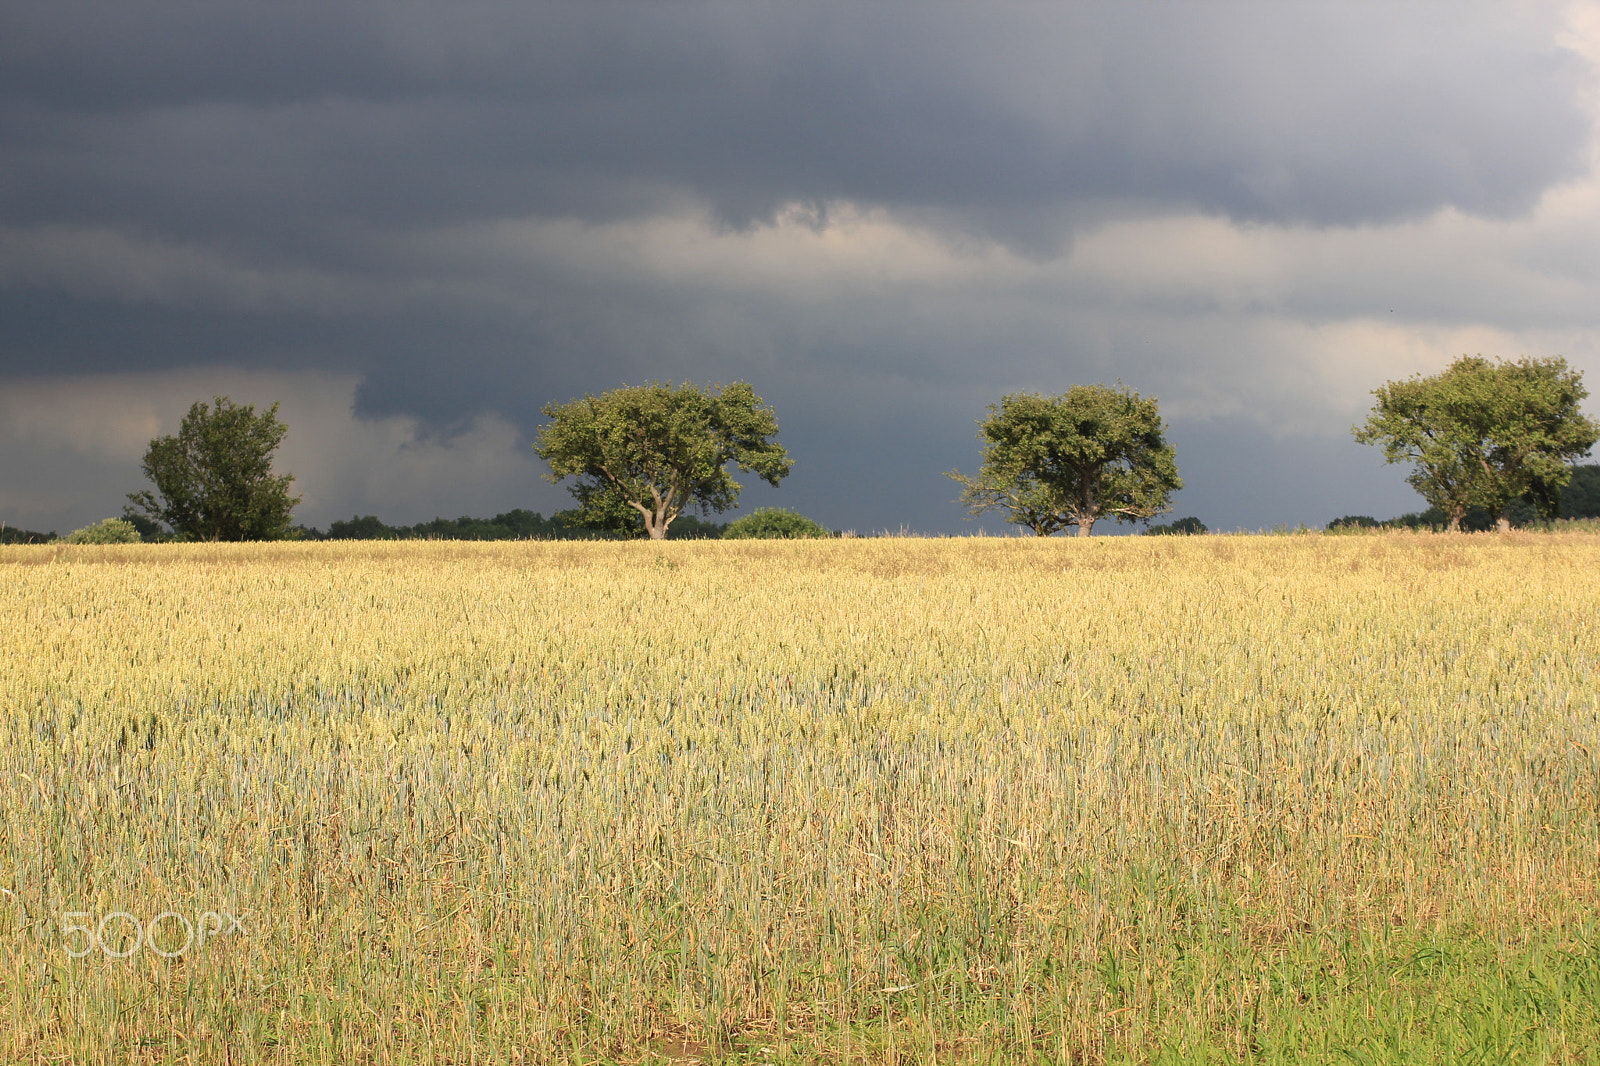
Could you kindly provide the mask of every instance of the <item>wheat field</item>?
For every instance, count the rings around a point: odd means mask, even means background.
[[[144,1063],[1600,1062],[1600,535],[1390,535],[621,543],[384,543],[0,548],[0,699],[0,1061]]]

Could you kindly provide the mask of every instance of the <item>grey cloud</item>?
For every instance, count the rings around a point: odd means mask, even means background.
[[[173,430],[193,398],[224,394],[262,407],[281,400],[280,416],[290,429],[276,461],[277,469],[295,476],[295,491],[304,496],[296,517],[320,526],[355,513],[380,513],[399,523],[467,513],[484,515],[522,505],[550,512],[566,504],[566,493],[540,480],[544,469],[511,425],[491,416],[474,420],[449,437],[426,433],[413,418],[356,419],[351,410],[356,379],[312,371],[291,372],[201,368],[152,373],[100,374],[9,380],[0,392],[0,444],[8,461],[0,486],[0,517],[15,525],[64,532],[122,511],[126,493],[145,486],[139,461],[151,437]]]
[[[1546,186],[1581,167],[1589,126],[1577,95],[1582,64],[1551,45],[1553,18],[1501,5],[1184,5],[454,4],[449,6],[273,3],[15,5],[0,24],[0,90],[11,180],[0,204],[11,219],[136,222],[180,231],[414,224],[507,215],[574,214],[595,219],[656,209],[673,194],[699,196],[732,225],[752,224],[786,202],[839,200],[948,212],[1015,238],[1047,217],[1116,201],[1165,203],[1252,219],[1351,225],[1425,212],[1443,204],[1495,214],[1524,210]]]

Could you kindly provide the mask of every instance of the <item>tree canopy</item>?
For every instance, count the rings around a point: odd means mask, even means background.
[[[1080,385],[1057,397],[1022,392],[1005,396],[979,424],[983,464],[976,478],[951,471],[947,475],[963,486],[962,501],[973,514],[1004,508],[1010,521],[1044,537],[1073,525],[1079,536],[1090,536],[1095,522],[1105,517],[1134,523],[1170,511],[1169,494],[1182,488],[1173,449],[1166,441],[1155,398],[1144,398],[1120,386]]]
[[[280,539],[288,534],[293,510],[301,498],[288,492],[294,476],[272,474],[272,456],[283,440],[288,428],[277,418],[278,404],[258,415],[252,405],[237,405],[225,396],[214,399],[214,407],[197,400],[182,421],[177,435],[154,438],[143,459],[143,470],[156,489],[128,494],[130,515],[166,523],[184,540],[239,541]]]
[[[1469,510],[1479,506],[1493,516],[1501,532],[1510,529],[1513,506],[1520,500],[1532,505],[1543,518],[1558,515],[1562,489],[1572,477],[1571,462],[1585,455],[1600,437],[1600,427],[1581,413],[1578,405],[1588,395],[1579,371],[1570,369],[1562,357],[1492,362],[1480,356],[1463,356],[1438,375],[1390,382],[1372,393],[1378,400],[1364,425],[1352,428],[1357,442],[1383,445],[1386,462],[1415,464],[1407,482],[1445,516],[1449,531],[1459,531]]]
[[[684,510],[695,505],[704,513],[725,511],[736,504],[741,488],[726,468],[732,464],[774,485],[791,471],[792,461],[775,439],[778,421],[746,382],[702,387],[685,382],[619,388],[603,394],[545,406],[542,413],[552,420],[540,428],[534,450],[552,467],[548,479],[556,483],[574,475],[578,479],[570,490],[579,503],[572,518],[591,528],[641,530],[652,539],[664,539],[671,522]]]

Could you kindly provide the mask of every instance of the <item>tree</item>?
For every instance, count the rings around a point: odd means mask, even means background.
[[[286,435],[287,427],[277,419],[278,403],[258,416],[252,405],[236,405],[227,396],[215,398],[214,407],[197,400],[182,421],[177,435],[153,439],[143,459],[143,470],[157,490],[128,494],[130,517],[142,517],[166,523],[184,539],[216,541],[273,540],[288,535],[293,508],[302,498],[288,493],[293,476],[272,474],[272,455]]]
[[[1005,396],[979,424],[983,464],[976,478],[951,471],[946,475],[963,485],[962,501],[974,515],[997,507],[1008,511],[1010,521],[1044,537],[1072,525],[1080,536],[1090,536],[1095,521],[1107,517],[1134,523],[1170,511],[1169,495],[1183,487],[1175,463],[1175,451],[1166,441],[1155,398],[1144,399],[1119,385],[1116,389],[1102,385],[1075,386],[1057,398],[1022,392]]]
[[[572,475],[579,479],[570,490],[580,504],[574,517],[590,528],[639,530],[638,518],[650,539],[665,539],[670,523],[686,508],[697,505],[703,513],[725,511],[736,504],[741,488],[725,468],[732,463],[774,485],[791,471],[792,462],[775,439],[778,422],[747,382],[704,388],[685,382],[675,388],[669,383],[629,387],[542,408],[552,421],[540,428],[534,450],[552,467],[548,479],[556,483]]]
[[[1372,393],[1378,399],[1365,425],[1352,428],[1357,442],[1383,445],[1386,463],[1413,462],[1416,468],[1406,481],[1446,517],[1448,531],[1458,532],[1470,508],[1481,507],[1493,517],[1501,533],[1510,530],[1513,506],[1522,500],[1546,518],[1558,513],[1562,488],[1571,478],[1571,461],[1587,454],[1600,435],[1600,428],[1578,410],[1587,393],[1579,371],[1571,370],[1562,357],[1492,363],[1481,356],[1462,356],[1441,374],[1388,383]]]

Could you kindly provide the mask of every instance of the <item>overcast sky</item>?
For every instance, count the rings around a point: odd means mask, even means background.
[[[1160,402],[1186,483],[1173,511],[1228,531],[1422,509],[1399,468],[1350,438],[1384,381],[1441,369],[1460,354],[1565,356],[1600,393],[1600,181],[1596,169],[1600,8],[1593,4],[1491,3],[771,3],[200,0],[0,0],[0,521],[62,532],[121,511],[151,436],[173,432],[191,402],[217,395],[280,408],[289,430],[278,468],[295,475],[307,524],[372,513],[392,522],[572,505],[530,449],[545,403],[651,380],[750,381],[776,412],[795,472],[776,490],[746,476],[745,506],[790,506],[836,528],[999,532],[1002,518],[966,519],[943,470],[977,471],[976,422],[1003,393],[1119,380]]]

